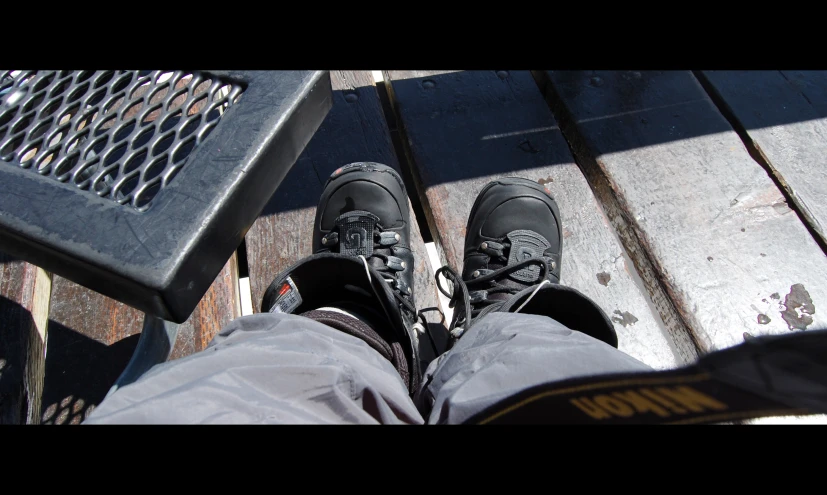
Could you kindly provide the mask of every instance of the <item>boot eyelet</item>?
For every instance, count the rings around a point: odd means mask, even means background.
[[[394,237],[396,241],[399,241],[401,238],[400,234],[396,233]]]
[[[479,270],[477,270],[473,272],[472,275],[473,278],[476,278],[480,276],[480,274]]]
[[[324,245],[328,244],[326,243],[328,242],[326,237],[323,237],[321,240],[321,244]]]
[[[552,261],[550,267],[551,265],[551,269],[554,270],[556,269],[556,262],[554,261]]]
[[[407,265],[405,261],[403,261],[401,262],[401,266],[404,270],[407,266]]]
[[[488,249],[488,244],[487,242],[483,242],[480,246],[481,249],[484,250]]]

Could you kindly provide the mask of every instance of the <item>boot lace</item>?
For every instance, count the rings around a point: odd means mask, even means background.
[[[471,280],[464,281],[450,266],[441,267],[436,273],[436,283],[440,292],[450,299],[450,308],[457,308],[450,329],[456,339],[484,315],[498,310],[517,294],[529,288],[535,289],[532,293],[515,312],[519,312],[543,286],[551,283],[546,276],[552,271],[551,260],[546,256],[533,257],[508,265],[508,255],[511,247],[510,243],[488,241],[481,244],[476,252],[488,255],[488,266],[500,267],[495,269],[481,269],[474,272]],[[506,277],[521,271],[525,274],[525,268],[538,267],[536,283],[516,283]],[[452,283],[454,289],[447,291],[440,282],[440,274]],[[506,294],[512,297],[489,297],[497,294]],[[506,279],[511,283],[505,284]],[[459,329],[458,333],[453,331]]]
[[[378,221],[374,226],[372,234],[372,254],[366,257],[361,255],[366,265],[366,272],[368,264],[381,274],[382,278],[389,284],[396,299],[415,319],[418,315],[412,299],[410,287],[399,277],[400,273],[408,267],[406,262],[392,254],[391,247],[397,244],[400,240],[400,235],[393,231],[386,230]],[[340,252],[341,245],[338,226],[334,228],[322,238],[323,248],[318,252]]]

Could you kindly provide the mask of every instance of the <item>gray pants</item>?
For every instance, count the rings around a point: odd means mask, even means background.
[[[545,316],[494,312],[479,320],[459,341],[455,347],[430,364],[417,397],[420,410],[409,397],[405,385],[390,362],[361,340],[304,317],[285,314],[259,314],[238,318],[220,332],[205,351],[157,366],[140,379],[108,396],[91,415],[86,423],[460,423],[501,399],[538,384],[582,376],[621,372],[652,370],[648,366],[602,342],[568,328]]]

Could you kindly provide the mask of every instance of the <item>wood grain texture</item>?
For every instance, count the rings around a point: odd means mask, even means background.
[[[605,177],[628,223],[646,251],[681,316],[703,353],[744,342],[744,331],[756,336],[825,327],[827,259],[761,166],[752,159],[739,138],[690,72],[663,72],[557,71],[547,74],[563,112],[556,112],[581,164],[593,168]]]
[[[324,182],[337,167],[357,161],[371,161],[385,164],[399,171],[399,167],[374,82],[369,71],[330,71],[333,90],[333,107],[317,132],[246,236],[247,253],[254,312],[260,311],[261,300],[265,290],[279,272],[312,253],[312,230],[316,207]],[[411,211],[411,242],[416,261],[414,287],[416,308],[439,306],[431,270],[422,238]],[[428,321],[434,323],[439,321],[438,314],[427,314]],[[431,325],[433,332],[441,332],[437,325]]]
[[[55,275],[49,319],[49,332],[45,387],[43,396],[42,421],[48,424],[77,424],[87,417],[103,398],[131,358],[141,331],[144,316],[142,312]],[[238,271],[236,254],[233,254],[187,321],[180,326],[176,344],[169,359],[176,359],[203,350],[215,334],[227,323],[241,314],[238,290]]]
[[[560,206],[563,228],[563,253],[562,283],[577,288],[593,299],[611,316],[618,334],[620,349],[656,368],[671,368],[691,358],[692,350],[681,350],[674,342],[686,340],[681,336],[673,337],[660,318],[607,218],[574,160],[556,123],[530,73],[526,71],[476,71],[454,72],[416,71],[387,71],[385,75],[400,128],[406,137],[407,151],[422,188],[422,201],[443,260],[459,272],[461,268],[467,219],[478,192],[492,179],[509,176],[526,177],[546,186]]]
[[[170,360],[181,358],[205,349],[214,336],[228,323],[241,315],[241,311],[238,279],[239,278],[237,254],[234,252],[186,322],[180,327],[174,348],[170,356]]]
[[[43,383],[45,356],[45,343],[51,286],[51,276],[40,268],[0,253],[0,424],[38,424]]]
[[[706,71],[699,75],[711,85],[713,95],[736,120],[742,134],[777,178],[806,220],[823,240],[827,241],[827,170],[824,164],[827,150],[827,71]]]

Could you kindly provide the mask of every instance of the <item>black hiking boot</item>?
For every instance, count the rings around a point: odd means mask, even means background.
[[[265,293],[262,303],[262,311],[301,314],[361,338],[392,362],[413,394],[421,378],[417,333],[413,326],[421,324],[413,300],[414,257],[409,244],[410,224],[406,190],[400,176],[391,168],[382,164],[357,162],[338,168],[326,182],[316,212],[312,245],[314,253],[277,276]],[[330,311],[319,312],[318,308],[332,308],[356,315],[361,323],[348,320],[347,325],[339,325],[342,318]]]
[[[572,329],[577,330],[617,347],[617,337],[612,323],[602,310],[577,290],[559,285],[562,259],[562,229],[559,208],[547,190],[536,182],[520,178],[506,178],[490,182],[480,192],[472,208],[467,225],[464,252],[464,265],[461,279],[447,266],[437,271],[438,288],[449,298],[455,310],[451,328],[451,346],[480,318],[491,312],[518,312],[548,316]],[[445,291],[439,283],[439,274],[445,275],[454,285],[452,295]]]
[[[317,209],[314,227],[313,248],[314,253],[334,252],[354,256],[364,256],[370,265],[383,274],[387,282],[409,301],[413,301],[414,258],[410,246],[410,222],[406,191],[401,178],[392,168],[378,163],[352,163],[336,170],[327,181]]]

